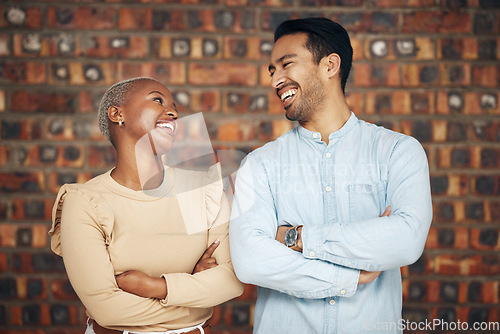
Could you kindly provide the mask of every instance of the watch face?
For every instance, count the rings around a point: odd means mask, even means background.
[[[296,229],[292,228],[287,231],[285,235],[285,243],[287,247],[291,247],[296,245],[296,241],[298,236],[297,233]]]

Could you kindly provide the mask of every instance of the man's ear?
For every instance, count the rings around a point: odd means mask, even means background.
[[[335,53],[332,53],[322,59],[326,67],[326,73],[329,78],[336,76],[338,76],[340,72],[340,69],[341,59],[339,55]]]
[[[108,109],[107,113],[109,118],[111,122],[115,123],[119,123],[120,120],[124,121],[123,120],[122,114],[120,108],[116,106],[110,106]]]

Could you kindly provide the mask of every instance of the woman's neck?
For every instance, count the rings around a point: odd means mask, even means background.
[[[164,177],[164,167],[160,157],[156,155],[141,153],[131,155],[130,152],[121,152],[118,150],[116,166],[111,173],[111,177],[117,182],[123,186],[137,191],[144,190],[149,190],[157,188],[162,184]]]

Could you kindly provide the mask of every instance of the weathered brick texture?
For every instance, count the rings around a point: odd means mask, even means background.
[[[429,159],[434,211],[434,217],[424,253],[417,262],[401,269],[403,277],[404,320],[442,319],[469,323],[500,321],[500,236],[500,92],[500,2],[492,0],[103,0],[33,1],[4,0],[0,8],[0,333],[83,333],[85,318],[83,310],[66,276],[62,260],[50,251],[47,233],[55,194],[63,183],[83,182],[109,169],[115,162],[115,152],[98,131],[95,116],[102,93],[113,82],[136,76],[150,76],[162,81],[170,88],[182,114],[203,112],[214,147],[219,150],[248,152],[291,129],[294,125],[284,118],[281,103],[269,86],[268,62],[273,43],[273,30],[282,20],[319,15],[338,20],[350,33],[354,50],[354,63],[346,93],[349,105],[360,118],[415,137],[423,144]],[[248,285],[242,297],[214,308],[214,333],[251,333],[256,287]]]

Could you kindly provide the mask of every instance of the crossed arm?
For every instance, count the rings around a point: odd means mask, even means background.
[[[116,282],[119,288],[124,291],[142,297],[148,298],[165,299],[168,293],[167,281],[162,277],[152,277],[142,272],[135,270],[130,270],[116,276]],[[197,263],[192,273],[193,274],[218,266],[216,259],[212,255],[221,242],[217,240],[211,244],[203,254]]]
[[[340,291],[344,291],[343,296],[353,295],[356,290],[352,283],[361,284],[371,282],[381,271],[396,268],[413,263],[421,255],[432,217],[432,210],[427,159],[421,145],[415,139],[405,139],[393,152],[388,168],[387,201],[392,206],[392,213],[375,218],[350,224],[345,223],[306,225],[301,230],[301,238],[299,242],[303,242],[304,253],[294,252],[276,243],[276,236],[281,243],[286,228],[279,228],[276,215],[275,199],[271,191],[266,171],[258,157],[249,156],[238,173],[236,192],[230,229],[230,242],[234,268],[240,280],[286,293],[303,298],[322,298],[336,295]]]
[[[358,285],[370,283],[374,280],[380,275],[381,271],[370,271],[360,270],[359,280],[358,281]],[[276,235],[276,240],[286,246],[285,240],[285,236],[288,230],[295,228],[293,227],[286,226],[282,225],[284,226],[279,226]],[[298,232],[298,237],[296,243],[298,249],[292,249],[302,253],[303,249],[303,244],[301,236],[302,234],[302,226],[299,226],[297,230]],[[391,208],[389,205],[381,216],[381,217],[385,217],[391,215]]]

